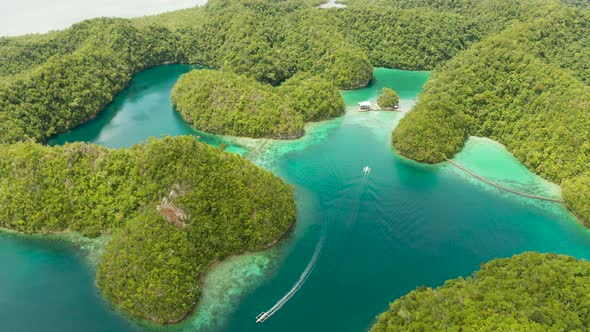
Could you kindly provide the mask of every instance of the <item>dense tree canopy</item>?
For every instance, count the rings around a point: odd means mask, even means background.
[[[204,64],[226,71],[231,71],[253,77],[262,82],[277,85],[300,71],[309,72],[315,75],[320,75],[334,81],[337,86],[348,89],[366,86],[372,77],[372,66],[367,56],[357,45],[347,42],[326,12],[309,6],[309,1],[291,0],[276,1],[260,0],[245,0],[239,1],[213,0],[203,7],[190,10],[203,20],[198,23],[190,17],[189,12],[183,11],[160,18],[156,17],[141,20],[137,24],[165,24],[180,34],[180,47],[188,62]]]
[[[344,102],[339,92],[332,82],[321,77],[305,73],[298,73],[277,88],[259,82],[251,78],[233,73],[210,70],[195,70],[181,77],[172,91],[172,100],[177,109],[190,124],[197,129],[207,132],[227,135],[284,139],[290,139],[301,136],[304,132],[303,125],[304,121],[318,121],[342,115],[344,111]]]
[[[360,46],[368,55],[373,65],[396,68],[418,70],[430,70],[453,57],[473,43],[503,30],[513,23],[544,16],[555,4],[550,0],[486,0],[482,1],[466,0],[346,0],[349,8],[330,12],[329,14],[345,36],[352,44]]]
[[[589,27],[589,13],[563,8],[548,17],[516,25],[501,33],[476,44],[448,62],[433,74],[413,112],[403,119],[393,133],[392,142],[398,152],[413,159],[426,162],[439,162],[451,157],[460,150],[469,135],[489,137],[503,143],[520,160],[534,172],[563,186],[566,203],[584,222],[590,222],[590,215],[587,208],[590,204],[590,196],[583,186],[588,184],[587,177],[582,176],[590,170],[590,118],[588,114],[588,103],[590,99],[590,88],[588,84],[589,67],[585,57],[577,58],[575,54],[583,55],[590,51],[588,35],[583,27]]]
[[[128,84],[133,74],[146,67],[169,62],[201,64],[220,70],[187,73],[175,88],[172,98],[181,114],[197,128],[208,132],[257,137],[294,138],[303,134],[303,121],[317,121],[341,115],[344,106],[336,88],[349,89],[366,86],[372,80],[372,66],[436,70],[414,110],[402,119],[391,140],[399,153],[422,162],[439,162],[459,151],[469,135],[488,136],[502,143],[531,170],[562,185],[567,207],[590,224],[590,119],[588,115],[590,96],[590,14],[586,0],[347,0],[348,8],[324,10],[313,8],[320,0],[211,0],[204,6],[134,20],[102,18],[84,21],[65,30],[42,35],[0,38],[0,221],[2,227],[28,233],[77,231],[89,236],[113,232],[113,239],[99,263],[98,284],[111,301],[132,315],[160,322],[174,322],[183,317],[199,298],[198,278],[211,262],[242,251],[265,248],[283,234],[296,217],[291,189],[271,174],[257,168],[241,158],[198,143],[194,138],[166,138],[119,151],[81,143],[52,148],[39,144],[94,117]],[[516,325],[537,330],[551,325],[568,331],[588,326],[587,308],[586,265],[562,257],[530,255],[492,262],[472,279],[451,282],[439,292],[453,304],[451,316],[431,306],[417,307],[415,301],[439,304],[437,290],[418,291],[393,304],[392,311],[382,317],[375,330],[422,329],[468,323],[498,331]],[[525,293],[516,281],[519,274],[534,293],[513,297],[507,290],[511,287]],[[564,277],[563,288],[548,295],[558,275]],[[465,310],[465,297],[478,303]],[[522,315],[505,315],[514,308],[522,309]],[[502,304],[491,309],[485,298]],[[413,320],[412,309],[425,317]]]
[[[232,73],[227,73],[209,70],[196,70],[182,76],[175,86],[172,92],[172,99],[173,103],[186,120],[196,128],[205,132],[238,136],[281,138],[285,139],[303,136],[303,116],[292,107],[283,95],[276,92],[272,86],[260,83],[253,79]]]
[[[388,88],[383,88],[379,97],[378,98],[377,102],[378,106],[382,109],[392,109],[399,105],[399,97],[397,93],[397,92],[392,89]]]
[[[417,70],[428,70],[432,69],[441,62],[449,59],[474,39],[473,33],[464,23],[464,18],[458,14],[450,13],[442,13],[430,10],[406,9],[402,10],[393,8],[387,5],[380,6],[360,6],[345,10],[336,11],[330,14],[351,43],[360,46],[366,52],[371,62],[376,66]]]
[[[575,7],[586,8],[590,8],[590,1],[586,0],[561,0],[561,2],[569,6]]]
[[[308,73],[300,72],[286,81],[278,88],[279,92],[285,95],[290,105],[297,111],[302,114],[304,121],[320,121],[343,115],[345,108],[345,104],[337,88],[331,81],[319,76],[314,76]]]
[[[424,287],[418,289],[397,300],[390,305],[389,310],[381,315],[371,331],[376,332],[411,331],[585,331],[590,325],[590,263],[570,257],[550,254],[525,253],[511,258],[497,259],[485,264],[471,277],[446,281],[444,286],[435,289]]]
[[[105,296],[125,311],[136,317],[141,317],[160,323],[175,322],[183,318],[195,306],[199,292],[198,277],[207,267],[207,259],[200,254],[188,237],[188,233],[177,229],[154,211],[150,211],[129,221],[127,226],[116,231],[105,252],[100,258],[97,279],[98,284]]]
[[[127,150],[111,150],[91,144],[75,143],[56,148],[32,143],[19,143],[0,146],[0,226],[27,233],[77,231],[90,236],[115,231],[113,238],[99,264],[98,282],[107,297],[131,315],[160,322],[177,321],[191,310],[198,296],[198,278],[213,261],[245,251],[265,248],[281,237],[295,220],[295,204],[291,188],[275,176],[240,157],[199,142],[197,138],[187,136],[152,140]]]
[[[175,59],[172,44],[173,39],[168,30],[155,27],[140,29],[133,26],[128,20],[116,19],[95,19],[78,24],[63,32],[53,34],[51,38],[39,37],[41,41],[49,38],[52,48],[33,42],[23,43],[17,38],[11,39],[5,38],[0,41],[0,45],[5,44],[9,49],[0,46],[0,53],[9,52],[8,61],[0,61],[0,73],[12,74],[9,78],[5,78],[0,86],[0,142],[12,142],[30,139],[43,142],[52,136],[62,133],[92,118],[110,102],[128,83],[133,73],[145,67]],[[29,58],[27,54],[35,52],[35,56]]]
[[[541,16],[556,5],[549,0],[529,0],[516,2],[507,0],[472,1],[372,0],[361,6],[357,0],[349,0],[349,8],[322,10],[313,7],[318,1],[302,0],[239,0],[211,0],[204,6],[134,20],[101,18],[81,22],[66,30],[43,35],[0,38],[0,66],[0,142],[12,142],[32,139],[42,143],[52,136],[66,131],[94,117],[129,81],[132,74],[145,67],[168,62],[194,63],[244,75],[266,84],[279,85],[300,72],[306,72],[330,81],[340,88],[349,89],[366,86],[372,78],[372,66],[383,66],[407,69],[431,69],[467,48],[474,42],[503,29],[514,22]],[[546,54],[567,53],[569,59],[582,59],[585,42],[570,43],[570,39],[560,42],[567,47]],[[583,60],[569,60],[578,63],[576,69],[586,66]]]

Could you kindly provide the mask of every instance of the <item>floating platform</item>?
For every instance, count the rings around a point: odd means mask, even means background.
[[[364,102],[359,102],[357,105],[357,110],[360,112],[373,111],[378,109],[378,107],[376,107],[373,105],[368,101],[362,101]]]
[[[374,105],[372,104],[368,101],[362,101],[364,102],[359,102],[357,105],[357,109],[359,112],[378,111],[395,111],[404,112],[397,106],[390,108],[385,108],[381,109],[378,105]]]

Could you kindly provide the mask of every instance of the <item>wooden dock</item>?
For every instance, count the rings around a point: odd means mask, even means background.
[[[374,107],[368,108],[363,108],[357,107],[357,111],[360,112],[366,112],[375,111],[379,111],[379,109],[377,108],[372,108]]]
[[[399,108],[380,108],[377,106],[372,105],[369,107],[362,108],[358,106],[356,108],[358,112],[368,112],[372,111],[391,112],[396,112],[405,113],[408,111],[405,111]]]
[[[540,200],[559,203],[564,203],[564,201],[560,199],[553,198],[529,194],[514,190],[501,185],[491,181],[475,173],[455,162],[447,158],[446,160],[452,165],[470,175],[482,181],[483,182],[502,190],[519,195],[525,197]]]

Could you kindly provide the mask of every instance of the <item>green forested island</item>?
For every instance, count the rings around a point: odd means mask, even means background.
[[[346,9],[320,10],[311,6],[318,1],[288,0],[277,1],[259,0],[211,0],[205,6],[132,20],[103,18],[84,21],[66,30],[44,34],[0,39],[0,81],[0,142],[12,142],[30,139],[41,142],[93,118],[130,80],[132,74],[146,67],[169,62],[198,64],[249,77],[263,83],[277,86],[299,73],[321,76],[343,90],[366,86],[371,80],[373,66],[429,70],[451,58],[475,42],[504,29],[512,23],[543,15],[548,6],[558,6],[550,0],[532,0],[516,3],[507,0],[465,1],[454,2],[388,1],[349,2]]]
[[[376,332],[411,331],[585,331],[590,325],[590,313],[587,308],[590,298],[590,262],[578,261],[571,257],[551,254],[525,253],[511,258],[497,259],[483,265],[472,277],[449,280],[442,286],[434,289],[423,287],[409,293],[391,304],[388,311],[381,315],[371,331]]]
[[[400,100],[398,95],[397,92],[392,89],[388,88],[383,88],[382,92],[378,98],[377,103],[380,108],[386,110],[391,110],[398,106]]]
[[[121,150],[113,150],[86,143],[69,144],[62,147],[50,147],[28,142],[0,146],[0,227],[27,233],[49,233],[75,231],[90,236],[113,232],[113,236],[98,264],[98,285],[109,300],[131,315],[161,323],[177,322],[190,312],[198,299],[200,277],[212,263],[233,254],[263,249],[275,243],[295,222],[295,204],[291,187],[275,176],[241,157],[199,142],[197,137],[183,136],[149,140],[144,144]]]
[[[489,137],[502,143],[531,170],[545,178],[561,185],[567,206],[585,223],[590,223],[590,181],[590,119],[589,115],[590,87],[590,71],[587,60],[590,55],[590,37],[587,32],[590,25],[590,11],[554,6],[550,14],[515,24],[506,30],[475,44],[446,63],[436,70],[414,110],[402,120],[393,133],[392,140],[394,148],[403,155],[419,161],[432,163],[444,161],[459,151],[469,135]]]
[[[199,297],[199,278],[213,262],[233,254],[265,248],[279,239],[296,219],[292,189],[276,177],[239,157],[202,144],[190,137],[155,139],[129,149],[117,150],[79,143],[58,147],[43,145],[52,137],[93,119],[130,81],[133,74],[148,67],[168,63],[192,63],[212,68],[185,74],[171,95],[179,113],[195,128],[212,133],[281,139],[297,138],[304,134],[304,123],[342,116],[345,107],[336,89],[354,89],[371,84],[373,66],[434,71],[414,110],[402,119],[392,134],[392,146],[402,155],[421,162],[438,163],[456,155],[470,135],[489,137],[502,143],[533,172],[561,185],[566,204],[580,219],[590,226],[590,34],[589,2],[580,0],[346,0],[347,8],[323,10],[314,7],[322,0],[211,0],[204,6],[136,19],[99,18],[85,21],[59,32],[0,39],[0,227],[27,233],[78,232],[90,238],[107,232],[113,237],[99,263],[97,283],[107,298],[130,315],[162,323],[178,322],[191,311]],[[528,254],[489,263],[471,279],[451,281],[438,290],[421,289],[395,302],[374,327],[375,331],[451,329],[461,326],[495,329],[512,328],[542,330],[552,325],[569,331],[589,326],[586,303],[588,264],[560,256]]]
[[[237,136],[281,138],[295,138],[303,135],[303,124],[302,115],[295,111],[284,97],[275,92],[270,85],[266,85],[246,76],[242,76],[232,73],[204,70],[196,70],[182,76],[173,89],[171,97],[174,105],[187,121],[196,128],[207,132]]]
[[[304,121],[319,121],[342,115],[345,106],[337,88],[330,81],[318,76],[303,73],[299,73],[287,80],[277,88],[257,81],[252,78],[234,73],[209,70],[195,70],[180,78],[172,92],[172,100],[177,109],[190,124],[197,129],[212,133],[239,136],[290,139],[302,136],[304,131]]]
[[[0,38],[0,58],[7,60],[0,62],[0,142],[14,142],[29,139],[41,142],[91,119],[129,83],[132,74],[146,67],[164,63],[194,63],[248,76],[262,83],[278,85],[300,72],[321,76],[339,87],[348,89],[366,86],[372,78],[372,65],[364,52],[345,38],[324,11],[320,11],[303,1],[294,0],[284,1],[234,1],[212,0],[205,6],[136,20],[102,18],[85,21],[65,30],[42,35],[7,38]]]

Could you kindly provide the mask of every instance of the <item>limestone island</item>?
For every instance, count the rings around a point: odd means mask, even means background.
[[[191,313],[199,298],[201,277],[213,263],[232,255],[267,248],[275,244],[295,223],[295,203],[291,187],[271,173],[238,156],[200,142],[193,135],[155,139],[128,149],[114,150],[87,143],[74,143],[59,147],[49,147],[34,143],[19,143],[0,146],[0,227],[26,233],[78,232],[90,237],[112,232],[112,238],[98,264],[97,281],[99,288],[110,301],[129,315],[159,323],[176,323]]]
[[[278,87],[258,82],[251,78],[233,73],[210,70],[194,70],[180,77],[172,92],[172,102],[185,120],[198,130],[218,134],[259,138],[292,139],[302,136],[304,132],[304,122],[326,120],[343,114],[345,106],[337,88],[332,82],[321,77],[301,72],[290,78]]]
[[[419,331],[585,331],[590,321],[588,306],[590,283],[590,263],[562,255],[533,253],[529,252],[509,258],[497,259],[482,265],[481,269],[469,277],[449,280],[442,286],[437,288],[421,287],[400,298],[391,304],[388,310],[380,316],[370,332]]]
[[[564,203],[586,226],[590,226],[590,33],[590,5],[585,0],[399,0],[346,0],[340,8],[316,8],[327,0],[210,0],[203,6],[135,19],[97,18],[80,22],[67,29],[43,34],[0,38],[0,227],[24,233],[78,232],[89,237],[112,233],[112,239],[99,261],[97,283],[106,298],[129,315],[159,323],[177,323],[193,310],[200,294],[200,278],[214,262],[235,254],[267,248],[277,242],[296,221],[293,189],[277,177],[241,157],[201,143],[194,137],[152,139],[128,149],[115,150],[84,142],[51,147],[47,141],[95,118],[131,82],[133,75],[147,67],[180,62],[211,69],[188,72],[176,83],[171,98],[178,112],[197,130],[218,134],[290,140],[304,135],[304,122],[331,119],[344,114],[344,103],[337,89],[354,89],[370,85],[374,67],[434,71],[417,103],[392,132],[391,145],[401,155],[423,163],[443,163],[460,151],[469,136],[489,137],[501,143],[531,171],[562,186]],[[374,326],[374,332],[408,330],[585,330],[590,324],[588,313],[588,263],[556,255],[529,254],[490,262],[471,278],[452,280],[439,289],[421,288],[396,301]],[[386,110],[400,102],[396,93],[386,90],[379,103]]]

